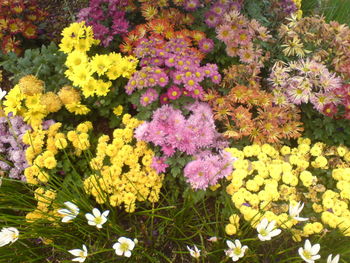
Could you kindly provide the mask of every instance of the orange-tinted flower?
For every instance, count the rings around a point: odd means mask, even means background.
[[[35,25],[28,23],[24,28],[24,30],[22,32],[25,37],[31,39],[36,38],[37,31],[37,27]]]

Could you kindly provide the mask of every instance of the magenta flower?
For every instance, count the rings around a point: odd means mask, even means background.
[[[174,85],[170,87],[167,92],[167,97],[172,100],[175,100],[180,97],[182,93],[179,87],[178,87]]]

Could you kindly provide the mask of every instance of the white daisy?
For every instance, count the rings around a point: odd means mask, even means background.
[[[135,242],[128,238],[124,237],[120,237],[117,242],[113,245],[113,249],[115,249],[115,253],[120,256],[130,257],[131,256],[131,252],[134,248],[135,246]]]
[[[281,230],[279,229],[275,229],[275,224],[276,222],[274,220],[269,223],[267,219],[265,218],[263,218],[261,222],[257,225],[258,237],[261,241],[264,241],[271,240],[271,238],[280,234],[281,232]]]
[[[86,219],[87,218],[89,226],[90,225],[95,226],[98,228],[102,228],[102,225],[107,221],[107,217],[109,213],[109,210],[104,211],[101,215],[101,213],[98,208],[94,208],[92,211],[92,214],[89,213],[85,214]]]
[[[232,261],[237,261],[244,256],[245,252],[248,248],[247,246],[242,246],[239,240],[235,240],[234,243],[232,241],[228,240],[226,242],[229,249],[225,251],[226,256],[232,258]]]
[[[300,256],[305,262],[310,263],[314,263],[314,261],[320,258],[320,254],[319,256],[318,253],[320,249],[320,245],[318,244],[316,244],[312,246],[309,240],[307,239],[305,242],[304,248],[300,247],[298,251],[298,252]]]
[[[87,247],[84,245],[83,244],[83,249],[74,249],[67,251],[71,254],[77,257],[73,259],[71,260],[73,261],[84,262],[86,259],[88,255],[87,251]]]

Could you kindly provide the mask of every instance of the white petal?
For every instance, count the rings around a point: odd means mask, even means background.
[[[92,226],[96,226],[96,223],[93,221],[88,221],[88,224]]]
[[[266,228],[267,233],[268,232],[271,232],[275,227],[276,220],[275,222],[274,220],[270,222]]]
[[[10,243],[11,241],[11,239],[10,238],[6,239],[4,239],[0,238],[0,247],[2,247]]]
[[[303,258],[303,254],[304,250],[301,246],[298,250],[299,255]]]
[[[295,220],[300,221],[306,221],[310,218],[295,217],[294,218]]]
[[[232,255],[231,259],[232,257],[232,261],[238,261],[239,259],[239,257],[237,255],[233,254]]]
[[[234,249],[235,247],[234,243],[232,241],[228,240],[226,242],[227,246],[231,249]]]
[[[338,263],[340,258],[340,255],[338,254],[333,258],[332,263]]]
[[[86,258],[83,258],[80,257],[72,259],[72,261],[84,262]]]
[[[124,243],[128,240],[127,239],[126,237],[120,237],[119,239],[118,237],[118,242],[123,243]]]
[[[73,250],[69,250],[68,252],[73,255],[76,256],[80,256],[80,253],[83,252],[81,249],[71,249]]]
[[[130,257],[131,256],[131,252],[129,251],[127,251],[124,253],[125,257]]]
[[[114,243],[112,247],[113,247],[113,249],[119,248],[120,247],[120,243],[119,242],[115,242],[117,243]]]
[[[129,240],[125,242],[127,242],[129,246],[129,250],[133,250],[135,246],[135,244],[131,239],[127,239]]]
[[[257,226],[261,228],[259,229],[266,229],[267,226],[269,222],[268,221],[266,218],[263,218],[259,225]]]
[[[316,244],[312,246],[311,251],[312,255],[316,255],[319,251],[320,249],[320,245],[318,244]]]
[[[239,240],[237,238],[235,241],[235,244],[237,248],[241,248],[242,246]]]
[[[271,238],[268,236],[263,236],[260,234],[258,234],[258,238],[262,241],[270,240]]]
[[[93,221],[95,218],[92,214],[88,213],[86,214],[85,215],[86,219],[90,221]]]
[[[304,206],[304,203],[301,204],[301,206],[300,206],[300,202],[299,200],[298,206],[299,208],[297,214],[301,214],[299,213],[303,210]]]
[[[70,215],[71,213],[71,211],[67,209],[58,209],[57,212],[63,215]]]
[[[72,211],[75,211],[80,209],[73,203],[68,201],[68,202],[63,203]]]
[[[84,255],[87,254],[87,248],[83,243],[83,247]]]
[[[100,217],[101,215],[101,211],[100,213],[99,209],[95,208],[92,210],[93,215],[96,217]]]
[[[276,229],[272,231],[272,233],[271,231],[269,235],[272,237],[279,235],[281,233],[281,229]]]
[[[102,215],[102,216],[107,217],[108,216],[110,211],[108,210],[107,210],[103,212]]]
[[[194,251],[188,246],[186,246],[189,251],[191,254],[191,256],[193,252],[194,254]]]
[[[66,223],[72,220],[73,219],[75,218],[71,216],[66,216],[62,218],[62,222],[65,223]]]
[[[304,250],[308,250],[311,251],[311,244],[309,240],[307,239],[305,242],[304,248],[306,249]]]

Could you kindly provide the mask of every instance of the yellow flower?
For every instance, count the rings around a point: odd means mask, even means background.
[[[44,82],[36,78],[36,77],[32,75],[28,75],[26,76],[25,76],[20,79],[18,84],[20,89],[23,94],[30,96],[42,93],[44,86]]]
[[[70,53],[69,53],[66,60],[65,64],[69,67],[74,67],[72,68],[79,66],[83,64],[87,64],[88,60],[88,58],[85,53],[78,51],[74,51]]]
[[[64,105],[69,104],[78,103],[80,100],[80,96],[78,91],[72,87],[70,86],[63,86],[58,93],[58,95]]]
[[[338,148],[337,146],[337,151],[339,156],[343,157],[348,151],[348,149],[347,148],[343,146],[339,146]]]
[[[109,68],[111,63],[108,55],[100,55],[96,54],[92,59],[90,63],[91,63],[91,68],[93,72],[95,72],[100,76],[104,74],[108,71]]]
[[[66,104],[65,106],[69,112],[73,113],[77,115],[85,115],[90,112],[90,110],[87,106],[80,104],[80,102],[78,103]]]
[[[225,231],[227,235],[233,235],[237,233],[237,229],[235,225],[231,224],[227,224],[225,228]]]
[[[46,108],[47,112],[52,113],[59,111],[61,109],[62,105],[60,98],[55,93],[51,92],[47,92],[41,96],[40,101]]]
[[[117,116],[120,116],[122,114],[123,110],[123,106],[121,105],[119,105],[113,109],[113,113]]]
[[[46,158],[44,162],[44,166],[48,169],[52,169],[56,167],[57,163],[55,158],[53,157],[50,157]]]
[[[112,84],[110,81],[106,82],[102,81],[103,80],[98,80],[96,84],[97,84],[95,92],[97,96],[106,96],[110,90],[110,88]]]

